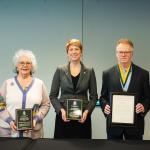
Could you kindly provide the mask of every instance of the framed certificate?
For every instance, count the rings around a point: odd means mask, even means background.
[[[32,109],[16,109],[16,122],[17,130],[27,130],[32,129],[32,120],[33,122],[32,115]]]
[[[82,102],[84,102],[80,99],[67,99],[67,119],[70,120],[80,120],[82,116]]]
[[[136,116],[135,109],[136,99],[136,95],[134,94],[129,93],[125,92],[121,92],[123,93],[111,93],[111,104],[110,102],[111,109],[111,113],[109,117],[109,125],[112,126],[117,126],[115,125],[124,126],[135,126],[136,124]]]

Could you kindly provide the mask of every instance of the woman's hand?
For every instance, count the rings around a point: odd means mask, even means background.
[[[62,108],[61,107],[61,112],[62,120],[65,122],[69,122],[69,120],[67,120],[66,115],[66,111]]]
[[[34,118],[33,120],[33,128],[35,128],[36,124],[36,120]]]
[[[89,111],[87,110],[85,110],[82,115],[82,117],[80,121],[78,122],[83,123],[86,121]]]
[[[18,129],[17,128],[14,121],[11,121],[10,123],[10,127],[14,132]]]

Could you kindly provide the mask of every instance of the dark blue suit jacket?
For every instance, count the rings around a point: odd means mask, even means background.
[[[141,113],[137,115],[137,126],[135,127],[120,127],[122,126],[109,127],[107,121],[107,134],[112,135],[119,135],[123,132],[125,132],[129,135],[143,135],[144,133],[144,117],[147,112],[149,108],[150,102],[150,94],[149,77],[149,72],[137,66],[132,63],[132,74],[131,79],[127,92],[130,93],[136,93],[137,103],[141,103],[143,104],[145,109],[145,113]],[[102,79],[102,86],[100,100],[102,110],[104,113],[104,108],[106,104],[110,104],[110,93],[113,92],[123,92],[123,90],[120,82],[120,78],[118,70],[118,65],[115,66],[103,72]],[[108,116],[106,115],[105,115],[106,117]]]

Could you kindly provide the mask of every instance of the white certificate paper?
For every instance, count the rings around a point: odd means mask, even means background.
[[[130,124],[134,124],[134,112],[135,100],[135,96],[129,95],[113,95],[112,98],[112,123],[121,123]]]

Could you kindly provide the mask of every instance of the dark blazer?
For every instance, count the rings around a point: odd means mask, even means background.
[[[111,135],[118,135],[122,133],[123,132],[125,132],[130,135],[130,134],[135,135],[143,135],[144,133],[144,117],[146,114],[149,108],[150,100],[150,94],[149,77],[149,72],[137,66],[132,63],[132,74],[131,79],[127,92],[130,93],[136,93],[137,99],[137,103],[141,103],[143,104],[145,109],[145,114],[141,113],[137,115],[137,126],[135,127],[128,127],[124,128],[120,126],[114,127],[109,127],[107,121],[107,133]],[[102,86],[100,100],[102,110],[104,113],[104,108],[106,104],[110,104],[110,93],[113,92],[123,92],[123,90],[120,82],[120,78],[119,74],[118,65],[116,65],[108,70],[104,71],[102,77]],[[107,117],[106,113],[105,116]]]
[[[81,70],[79,79],[77,84],[76,89],[74,89],[70,72],[70,64],[59,67],[57,69],[54,75],[51,87],[50,96],[49,94],[50,98],[52,104],[55,109],[56,113],[59,114],[60,109],[66,107],[66,99],[77,98],[78,100],[78,98],[83,100],[83,110],[88,109],[91,114],[95,106],[97,99],[97,87],[95,74],[93,68],[88,68],[84,66],[82,62],[81,63]],[[58,97],[60,93],[60,97],[58,99]]]

